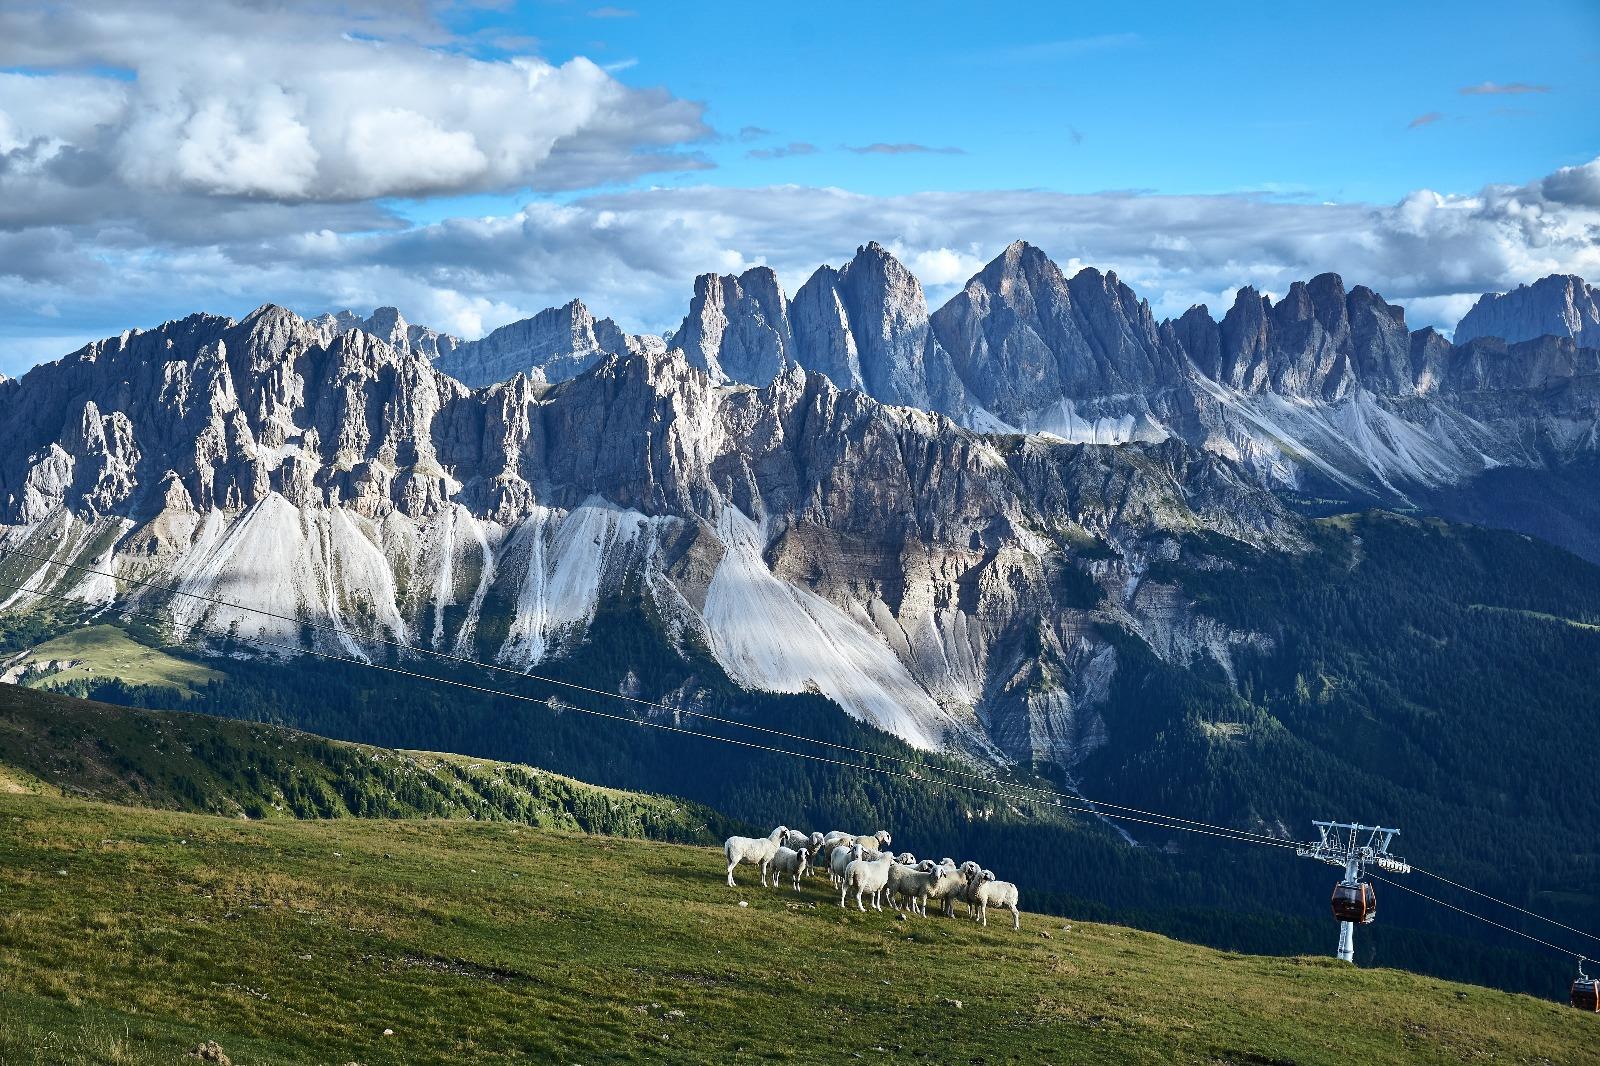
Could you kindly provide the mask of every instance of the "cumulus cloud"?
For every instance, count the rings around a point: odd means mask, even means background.
[[[1480,84],[1462,87],[1459,91],[1462,95],[1518,95],[1551,92],[1550,87],[1546,85],[1517,82],[1498,84],[1492,81],[1485,81]]]
[[[1556,203],[1600,208],[1600,159],[1581,165],[1561,168],[1545,178],[1539,187],[1545,198]]]
[[[885,243],[922,279],[932,304],[941,303],[1014,238],[1038,244],[1070,273],[1087,265],[1114,270],[1164,317],[1204,302],[1219,316],[1242,284],[1281,294],[1292,282],[1330,269],[1407,307],[1409,324],[1451,327],[1476,297],[1559,272],[1600,278],[1600,198],[1594,197],[1598,160],[1523,185],[1492,185],[1469,195],[1420,190],[1390,204],[1296,202],[1258,194],[1180,196],[1126,193],[1075,195],[1036,190],[932,192],[887,197],[807,186],[654,188],[587,196],[564,203],[540,199],[513,213],[362,232],[329,228],[285,235],[247,229],[237,238],[174,242],[156,252],[136,234],[86,245],[66,228],[40,228],[0,237],[0,261],[14,270],[0,281],[0,319],[32,324],[16,336],[61,336],[70,325],[105,317],[105,333],[201,309],[239,314],[268,299],[309,312],[396,303],[411,320],[470,336],[577,296],[634,330],[675,328],[684,313],[695,274],[769,265],[792,293],[821,262],[843,263],[869,238]],[[0,368],[13,373],[41,350],[31,340],[25,348],[0,348]],[[61,316],[46,320],[36,313],[48,305]]]
[[[657,91],[631,89],[582,56],[557,65],[531,55],[482,60],[453,45],[423,14],[404,17],[407,7],[335,9],[319,4],[147,4],[131,0],[82,7],[18,3],[0,16],[0,117],[0,194],[13,217],[31,209],[37,222],[59,221],[85,199],[100,213],[134,197],[183,196],[224,211],[240,200],[323,203],[522,189],[572,189],[657,171],[703,167],[704,159],[684,147],[709,135],[701,106]]]

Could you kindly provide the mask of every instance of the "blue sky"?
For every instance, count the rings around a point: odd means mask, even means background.
[[[771,265],[791,291],[815,268],[876,239],[905,259],[937,304],[1014,238],[1033,240],[1072,272],[1085,264],[1116,270],[1165,316],[1201,302],[1219,313],[1243,284],[1278,293],[1295,279],[1334,269],[1405,304],[1413,324],[1449,327],[1478,295],[1559,271],[1600,278],[1600,2],[1285,5],[1269,14],[1245,5],[628,3],[327,0],[15,0],[0,7],[0,370],[11,374],[100,336],[201,310],[237,315],[270,300],[307,313],[394,303],[411,319],[470,337],[576,296],[634,330],[669,330],[680,320],[696,273]]]
[[[1468,192],[1490,182],[1523,181],[1594,157],[1600,138],[1600,2],[1559,0],[1518,4],[1458,3],[1283,5],[1270,15],[1247,5],[971,4],[536,4],[466,20],[465,29],[495,28],[535,38],[547,59],[589,56],[632,86],[658,86],[707,104],[707,120],[730,140],[706,147],[716,171],[675,175],[673,181],[744,185],[784,182],[832,185],[878,194],[939,189],[1044,188],[1070,192],[1134,189],[1183,194],[1267,190],[1302,199],[1388,201],[1419,187]],[[856,154],[844,149],[878,143],[961,149],[963,154]],[[762,159],[748,153],[794,143],[816,146],[815,153]],[[1545,91],[1463,94],[1486,83]],[[750,128],[771,131],[751,142],[737,136]]]

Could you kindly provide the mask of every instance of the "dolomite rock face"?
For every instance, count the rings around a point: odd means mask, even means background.
[[[567,380],[583,372],[607,355],[660,347],[659,338],[629,336],[609,319],[596,319],[581,301],[574,300],[559,308],[548,308],[535,316],[506,325],[475,341],[453,341],[447,350],[441,349],[435,354],[424,350],[419,353],[433,359],[440,370],[471,386],[479,387],[508,379],[519,372],[549,383]]]
[[[859,248],[854,258],[841,269],[820,268],[795,296],[794,324],[799,362],[847,388],[857,388],[883,401],[960,416],[971,408],[970,399],[947,354],[931,331],[926,299],[919,281],[882,246],[873,241]]]
[[[425,353],[267,305],[240,321],[201,315],[99,342],[0,387],[0,519],[4,544],[57,560],[55,565],[12,557],[8,573],[30,591],[161,611],[178,637],[301,644],[301,619],[333,627],[309,639],[360,656],[380,637],[528,667],[578,641],[602,600],[642,588],[675,632],[709,648],[732,677],[755,689],[823,692],[848,712],[922,746],[1071,763],[1104,739],[1099,713],[1116,663],[1099,625],[1132,624],[1121,603],[1142,579],[1141,561],[1179,529],[1212,528],[1265,546],[1298,544],[1297,522],[1236,466],[1174,441],[1125,449],[1088,449],[1039,438],[1005,449],[935,413],[881,402],[787,361],[763,388],[728,389],[683,350],[642,349],[604,355],[586,372],[552,385],[521,375],[475,391],[447,376]],[[224,603],[150,592],[57,565],[66,561],[175,586]],[[1231,645],[1210,628],[1203,637],[1150,639],[1190,657]],[[1091,577],[1072,545],[1106,545]],[[1151,632],[1194,622],[1172,612],[1140,622]],[[1105,605],[1083,597],[1085,579],[1107,590]],[[2,609],[23,610],[37,597],[15,592]]]
[[[382,340],[401,351],[416,353],[430,359],[438,359],[451,353],[462,343],[459,339],[424,326],[409,324],[395,306],[378,307],[370,316],[364,319],[350,310],[321,315],[311,320],[311,324],[329,338],[355,330],[359,330]]]
[[[1502,296],[1487,296],[1462,322],[1455,345],[1433,329],[1409,331],[1402,308],[1329,272],[1295,284],[1276,299],[1245,286],[1219,319],[1201,305],[1172,320],[1157,323],[1145,302],[1114,274],[1087,268],[1068,278],[1041,250],[1020,240],[1008,247],[931,316],[919,281],[884,246],[869,241],[843,267],[822,266],[789,300],[768,268],[697,278],[689,312],[669,343],[715,382],[765,387],[794,364],[885,403],[936,411],[979,433],[1037,433],[1065,442],[1113,445],[1178,439],[1238,463],[1263,485],[1296,493],[1411,505],[1498,468],[1550,469],[1594,450],[1597,434],[1595,296],[1581,279],[1554,276]],[[491,384],[519,371],[563,381],[609,354],[664,347],[657,337],[631,337],[574,302],[438,356],[437,365],[471,385]],[[377,314],[366,327],[398,346],[399,332]]]
[[[1408,331],[1402,310],[1330,273],[1294,285],[1277,301],[1246,287],[1219,320],[1202,306],[1164,323],[1115,275],[1086,268],[1069,279],[1038,248],[1014,243],[931,316],[918,280],[881,245],[866,243],[844,267],[819,269],[789,301],[771,270],[703,276],[672,340],[631,335],[574,301],[466,344],[407,322],[394,309],[304,319],[270,304],[239,321],[202,314],[98,342],[0,385],[0,543],[56,561],[9,560],[4,610],[26,610],[42,593],[161,612],[177,637],[318,643],[360,657],[380,638],[528,667],[573,646],[608,597],[647,595],[681,647],[708,648],[729,675],[751,689],[821,692],[849,713],[921,746],[1072,765],[1106,739],[1105,705],[1130,638],[1171,664],[1234,677],[1236,656],[1268,647],[1269,637],[1225,627],[1147,575],[1202,530],[1271,550],[1298,551],[1304,528],[1278,490],[1358,501],[1420,499],[1497,467],[1555,469],[1600,447],[1600,352],[1559,333],[1512,341],[1482,335],[1453,344],[1434,330]],[[161,594],[59,565],[68,562],[161,582],[225,602]],[[307,638],[299,619],[332,627]]]
[[[794,343],[790,330],[788,301],[771,269],[757,266],[739,276],[706,274],[697,278],[688,315],[673,335],[673,346],[682,350],[691,364],[706,371],[714,380],[767,385],[792,357]]]
[[[1600,293],[1581,278],[1570,275],[1552,275],[1503,294],[1485,294],[1461,320],[1454,333],[1458,344],[1489,336],[1511,343],[1548,336],[1570,338],[1580,346],[1600,348]]]

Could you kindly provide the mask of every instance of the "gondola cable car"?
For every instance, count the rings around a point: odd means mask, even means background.
[[[1331,901],[1332,914],[1336,920],[1361,924],[1371,923],[1376,918],[1376,903],[1375,892],[1370,882],[1346,879],[1337,883],[1334,888]]]
[[[1600,979],[1587,976],[1583,968],[1584,959],[1580,958],[1578,965],[1578,976],[1571,984],[1570,1002],[1573,1007],[1587,1012],[1600,1012]]]

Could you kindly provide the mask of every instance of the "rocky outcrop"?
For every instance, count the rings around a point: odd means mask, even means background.
[[[1164,435],[1150,416],[1150,399],[1182,378],[1182,370],[1170,351],[1162,346],[1148,307],[1113,275],[1087,269],[1069,281],[1042,251],[1019,240],[1005,250],[932,317],[933,328],[959,374],[983,409],[1005,426],[1050,432],[1065,439],[1107,443],[1161,439]]]
[[[133,601],[163,612],[177,637],[327,647],[360,656],[383,638],[527,667],[578,641],[602,601],[645,594],[685,643],[709,649],[733,678],[756,689],[822,692],[850,713],[923,746],[1072,763],[1104,739],[1098,710],[1116,663],[1101,627],[1132,618],[1084,598],[1085,581],[1117,603],[1143,579],[1138,561],[1179,531],[1205,528],[1260,544],[1296,544],[1297,522],[1237,467],[1179,443],[1094,449],[1037,438],[1003,448],[935,413],[885,403],[786,361],[762,388],[727,389],[683,349],[644,348],[600,355],[586,372],[550,385],[521,374],[474,392],[420,352],[267,305],[239,322],[202,315],[95,343],[0,388],[0,540],[26,551],[179,587],[209,599],[164,596],[50,564],[7,562],[13,585],[99,604]],[[1151,645],[1192,656],[1228,643],[1211,629],[1200,643],[1167,634]],[[1092,576],[1078,551],[1099,544]],[[15,592],[4,607],[25,608],[31,595]]]
[[[796,294],[794,312],[797,357],[803,365],[824,374],[843,387],[859,389],[884,402],[937,411],[960,418],[971,406],[965,387],[930,328],[929,312],[920,282],[881,245],[870,241],[842,268],[821,267]]]
[[[356,329],[383,340],[401,352],[413,352],[429,359],[437,359],[447,356],[463,343],[457,338],[420,325],[409,324],[394,306],[377,307],[370,316],[364,319],[352,311],[344,310],[319,316],[311,320],[311,324],[329,339]]]
[[[794,342],[790,329],[788,301],[771,269],[757,266],[738,276],[707,274],[696,278],[689,313],[673,336],[673,346],[684,351],[691,363],[719,381],[736,381],[765,386],[793,356]]]
[[[545,309],[534,316],[505,325],[477,341],[459,342],[435,358],[438,368],[472,388],[507,380],[519,372],[547,382],[563,381],[579,375],[607,355],[661,347],[658,337],[635,337],[625,333],[610,319],[596,319],[582,302],[575,299],[562,307]]]
[[[1364,285],[1347,292],[1340,276],[1326,273],[1305,282],[1295,282],[1277,304],[1249,287],[1242,290],[1220,324],[1218,342],[1213,353],[1209,338],[1200,338],[1202,366],[1215,360],[1215,379],[1235,390],[1328,402],[1340,401],[1359,388],[1390,397],[1414,394],[1417,384],[1410,363],[1410,340],[1401,309],[1388,304]]]
[[[1546,335],[1573,339],[1579,346],[1600,348],[1600,293],[1581,278],[1570,275],[1550,275],[1529,285],[1522,285],[1508,293],[1483,295],[1457,325],[1454,336],[1458,344],[1489,336],[1511,342],[1537,339]]]

